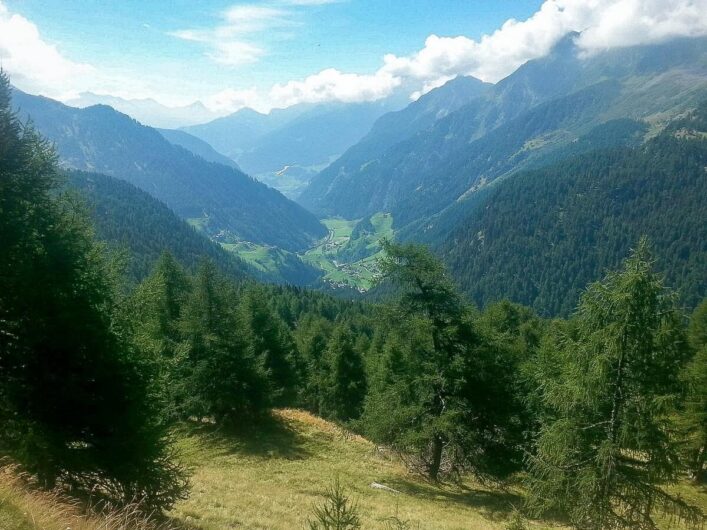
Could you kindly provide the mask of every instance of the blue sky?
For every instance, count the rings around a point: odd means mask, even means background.
[[[397,90],[407,90],[413,98],[457,75],[473,75],[494,83],[527,60],[544,55],[567,31],[583,30],[580,45],[588,51],[655,41],[678,35],[699,35],[707,33],[707,0],[249,0],[141,0],[0,0],[0,59],[20,88],[66,100],[86,91],[129,98],[154,98],[167,105],[185,104],[198,100],[221,113],[246,105],[264,109],[307,101],[343,100],[355,101],[380,99]]]
[[[214,83],[239,88],[283,82],[329,68],[360,73],[376,70],[384,54],[406,55],[420,49],[428,35],[479,37],[496,29],[508,18],[526,19],[543,3],[538,0],[352,0],[310,5],[298,5],[294,2],[254,2],[171,0],[122,0],[118,1],[80,0],[4,0],[9,9],[26,17],[36,24],[47,41],[58,44],[61,50],[74,61],[116,67],[137,73],[148,71],[181,72],[186,76],[198,73]],[[188,29],[209,29],[221,23],[223,13],[236,5],[253,5],[281,10],[290,25],[271,27],[243,36],[243,40],[263,49],[263,55],[255,63],[225,66],[208,59],[208,46],[175,38],[170,33]]]

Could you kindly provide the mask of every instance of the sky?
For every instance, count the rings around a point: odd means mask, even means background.
[[[707,35],[707,0],[265,0],[257,1],[211,0],[0,0],[0,63],[20,89],[67,101],[86,91],[129,99],[150,98],[170,107],[200,101],[211,110],[222,114],[247,106],[264,111],[303,102],[377,100],[403,89],[412,99],[458,75],[470,75],[496,83],[526,61],[544,55],[568,31],[582,31],[577,44],[584,55],[612,47],[656,42],[678,36]]]

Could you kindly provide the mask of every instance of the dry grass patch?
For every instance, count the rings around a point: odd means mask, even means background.
[[[78,501],[72,500],[58,492],[48,492],[37,489],[27,477],[18,472],[16,467],[7,465],[0,468],[0,530],[168,530],[174,526],[167,523],[157,524],[131,507],[109,513],[105,511],[99,514],[88,514]]]

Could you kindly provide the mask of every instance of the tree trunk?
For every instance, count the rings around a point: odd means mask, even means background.
[[[432,453],[432,460],[429,467],[429,478],[435,481],[437,481],[441,465],[443,449],[444,444],[442,439],[439,435],[435,435],[433,440]]]

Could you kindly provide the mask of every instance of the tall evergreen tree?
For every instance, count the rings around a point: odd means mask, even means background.
[[[384,246],[387,256],[382,263],[382,273],[403,291],[390,317],[394,325],[385,348],[386,359],[381,363],[384,373],[377,376],[365,406],[364,423],[373,437],[398,449],[401,454],[415,456],[431,479],[437,479],[444,467],[448,471],[471,469],[479,473],[501,474],[517,467],[519,460],[512,419],[519,411],[515,409],[510,388],[509,368],[505,359],[474,329],[472,312],[461,300],[440,262],[424,247],[412,245],[398,245],[386,242]]]
[[[288,329],[283,320],[268,306],[266,289],[256,286],[250,286],[244,294],[239,308],[240,326],[243,332],[244,345],[248,348],[250,358],[256,359],[266,372],[268,385],[267,394],[271,403],[278,406],[295,405],[296,389],[299,383],[299,374],[300,368],[298,360],[295,355],[295,348]]]
[[[11,110],[9,79],[0,71],[0,267],[0,448],[39,476],[42,482],[50,486],[58,482],[86,490],[96,487],[117,502],[143,499],[146,505],[158,507],[168,506],[181,495],[183,483],[179,469],[170,462],[164,428],[152,418],[155,408],[138,367],[140,352],[133,350],[114,318],[115,287],[112,268],[94,239],[80,207],[56,193],[58,174],[55,155],[51,147],[28,126],[21,125]]]
[[[647,242],[643,239],[619,272],[611,272],[603,281],[590,285],[583,295],[576,315],[568,330],[559,334],[554,350],[541,352],[541,363],[546,377],[542,380],[543,400],[548,408],[548,416],[537,439],[536,452],[530,459],[530,508],[536,513],[559,511],[566,514],[574,527],[594,529],[617,528],[656,528],[654,517],[657,510],[677,510],[690,522],[699,522],[701,514],[661,488],[662,483],[675,480],[679,469],[675,444],[670,432],[670,417],[675,399],[680,390],[679,372],[689,354],[679,316],[674,307],[673,297],[666,292],[659,277],[652,271]]]
[[[324,358],[326,374],[324,381],[322,409],[323,415],[344,422],[356,419],[360,416],[367,387],[366,377],[362,355],[355,347],[353,335],[345,322],[340,322],[335,328],[325,350]]]
[[[682,378],[685,384],[686,390],[684,408],[678,418],[678,424],[683,435],[683,453],[689,472],[696,482],[703,482],[707,476],[705,469],[707,462],[707,299],[697,307],[692,316],[689,328],[689,341],[695,353],[693,358],[683,371]]]
[[[193,285],[180,319],[183,357],[179,362],[177,379],[174,384],[179,384],[177,406],[183,418],[195,417],[199,418],[210,417],[221,423],[237,424],[261,413],[268,404],[267,381],[260,360],[251,355],[238,323],[235,288],[219,276],[211,261],[203,261],[193,281]]]

